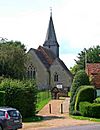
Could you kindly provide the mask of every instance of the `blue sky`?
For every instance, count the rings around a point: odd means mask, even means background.
[[[0,37],[3,37],[8,39],[9,40],[16,40],[20,41],[26,45],[27,49],[32,48],[36,48],[40,45],[43,45],[45,38],[47,30],[50,14],[50,8],[52,5],[53,19],[56,33],[59,45],[60,45],[60,58],[64,61],[68,68],[69,68],[75,64],[74,60],[79,52],[85,48],[88,48],[93,46],[100,45],[100,0],[0,0]]]

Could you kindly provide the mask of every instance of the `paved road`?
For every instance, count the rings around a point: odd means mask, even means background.
[[[80,126],[76,126],[64,127],[54,128],[44,129],[47,130],[100,130],[100,124],[92,124],[90,125],[86,125]]]
[[[73,126],[65,127],[54,128],[44,129],[47,130],[100,130],[100,124],[92,124],[90,125],[77,126]]]

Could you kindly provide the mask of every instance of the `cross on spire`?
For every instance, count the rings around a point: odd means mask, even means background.
[[[50,7],[50,16],[52,16],[52,7]]]

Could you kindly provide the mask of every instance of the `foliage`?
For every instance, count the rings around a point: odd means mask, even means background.
[[[24,74],[25,74],[25,64],[27,60],[26,52],[25,52],[26,50],[24,45],[17,41],[13,42],[14,41],[8,41],[10,42],[0,43],[0,76],[9,77],[13,78],[22,79]]]
[[[1,83],[3,79],[4,81],[4,77],[2,76],[0,76],[0,83]]]
[[[96,103],[100,103],[100,97],[98,97],[93,101]]]
[[[88,49],[84,48],[79,54],[78,52],[77,60],[75,60],[76,62],[75,66],[71,68],[73,74],[77,74],[75,73],[80,70],[85,69],[86,65],[86,63],[100,63],[100,46],[98,45],[96,46],[91,47]]]
[[[95,88],[92,86],[81,86],[77,94],[75,104],[75,111],[78,111],[79,109],[79,103],[85,101],[93,103],[93,99],[94,100],[96,96],[95,92],[96,92]]]
[[[71,94],[70,103],[70,107],[69,111],[70,109],[70,114],[72,114],[74,110],[74,107],[77,93],[78,90],[77,90],[80,86],[85,85],[89,85],[90,83],[89,82],[89,78],[85,72],[84,70],[81,70],[77,72],[77,73],[74,77],[71,89]]]
[[[6,95],[5,93],[5,105],[8,106],[17,108],[21,113],[23,117],[29,117],[35,115],[36,111],[36,107],[37,93],[36,86],[35,82],[31,81],[23,81],[15,80],[7,79],[3,81],[2,81],[0,85],[0,90],[1,90],[5,91]]]
[[[51,97],[51,92],[49,91],[43,90],[45,91],[41,91],[37,93],[37,106],[36,111],[38,112],[40,110],[50,101]]]
[[[74,66],[70,68],[71,73],[75,76],[75,74],[79,71],[79,67],[76,63]]]
[[[79,106],[79,110],[82,115],[83,116],[96,118],[100,118],[100,104],[94,103],[84,102],[80,102]]]
[[[0,106],[4,106],[5,104],[5,91],[0,91]]]

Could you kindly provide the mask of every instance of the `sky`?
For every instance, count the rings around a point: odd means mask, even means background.
[[[75,63],[74,59],[77,59],[77,55],[85,48],[94,47],[92,46],[100,45],[100,0],[0,0],[0,37],[7,38],[8,40],[21,41],[26,47],[28,51],[31,47],[36,49],[40,45],[42,46],[45,40],[49,20],[50,16],[50,7],[52,7],[52,14],[57,40],[60,46],[60,57],[64,62],[67,66],[68,68],[72,67]]]

